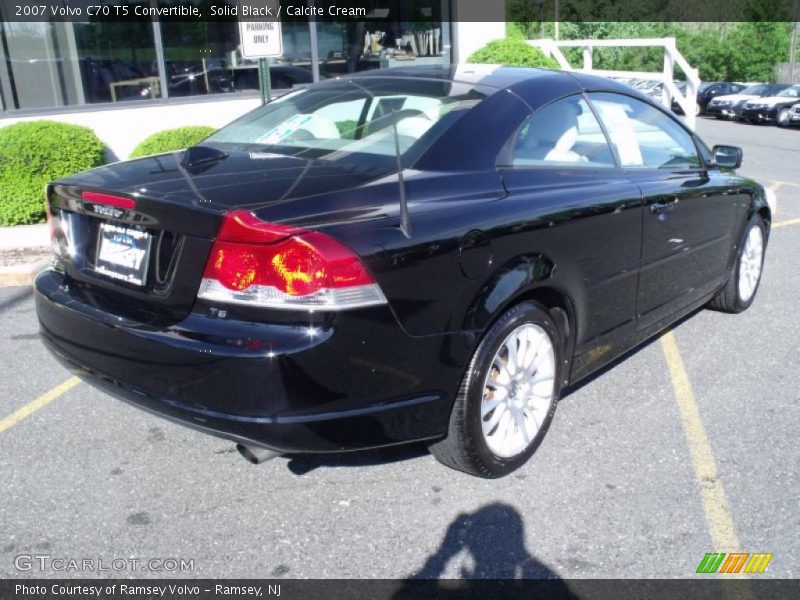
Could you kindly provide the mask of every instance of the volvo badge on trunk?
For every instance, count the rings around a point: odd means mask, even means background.
[[[120,209],[113,207],[105,205],[95,204],[87,204],[86,207],[95,213],[104,216],[117,219],[123,217],[124,211]]]

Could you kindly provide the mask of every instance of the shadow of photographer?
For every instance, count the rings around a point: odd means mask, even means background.
[[[420,570],[408,578],[394,597],[397,600],[416,597],[437,598],[504,597],[517,593],[527,598],[578,599],[553,570],[530,554],[525,547],[524,524],[521,516],[514,507],[501,503],[492,503],[472,513],[462,513],[450,525],[437,551],[428,558]],[[454,560],[458,560],[458,575],[452,572]],[[460,577],[460,579],[443,579],[447,577]]]

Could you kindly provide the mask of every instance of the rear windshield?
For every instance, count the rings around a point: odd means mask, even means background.
[[[255,110],[220,130],[204,141],[203,145],[332,160],[346,160],[358,157],[370,157],[379,162],[395,158],[434,138],[459,117],[482,100],[486,96],[473,85],[449,81],[412,79],[388,79],[375,77],[356,81],[327,83],[298,90]]]

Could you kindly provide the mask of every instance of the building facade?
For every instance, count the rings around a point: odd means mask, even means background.
[[[155,131],[188,124],[221,126],[261,103],[257,61],[243,59],[236,21],[161,22],[12,22],[4,18],[0,22],[0,127],[22,120],[46,118],[90,126],[108,146],[110,159],[124,159],[137,143]],[[474,50],[506,34],[502,18],[490,23],[458,22],[460,0],[385,0],[364,19],[336,22],[308,21],[282,24],[283,55],[270,60],[270,78],[275,95],[315,81],[365,70],[390,68],[401,65],[461,62]],[[150,0],[157,5],[168,5],[171,0]],[[11,6],[0,4],[0,18]],[[192,0],[201,6],[206,0]]]

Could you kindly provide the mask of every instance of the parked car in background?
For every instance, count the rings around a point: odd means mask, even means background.
[[[664,86],[663,82],[658,82],[657,84],[647,89],[645,93],[659,103],[661,100],[662,94]],[[685,90],[687,85],[685,81],[677,81],[677,80],[673,82],[681,93],[685,93]]]
[[[742,83],[728,82],[714,82],[698,91],[697,98],[697,105],[699,110],[698,114],[702,114],[706,112],[709,102],[717,97],[739,93],[748,86]]]
[[[661,82],[658,80],[641,80],[632,85],[636,89],[642,93],[649,94],[650,90],[655,87],[661,85]]]
[[[794,105],[791,111],[791,124],[796,125],[800,125],[800,103]]]
[[[740,91],[739,93],[716,97],[708,103],[706,112],[718,118],[727,118],[740,119],[744,103],[755,98],[773,96],[790,86],[790,84],[754,84]]]
[[[113,164],[54,181],[46,190],[55,264],[36,278],[35,299],[43,342],[70,370],[102,390],[163,417],[237,442],[243,455],[256,463],[279,452],[336,452],[425,440],[442,464],[482,477],[500,477],[523,465],[540,444],[553,417],[561,392],[702,306],[737,314],[751,306],[758,288],[771,220],[763,186],[736,173],[743,151],[731,146],[708,147],[670,112],[621,83],[579,72],[448,65],[371,71],[315,84],[253,110],[190,149]]]
[[[738,93],[745,89],[747,85],[743,83],[727,82],[703,82],[699,88],[697,94],[696,115],[705,114],[709,103],[715,98]]]
[[[224,60],[208,60],[203,62],[170,63],[169,85],[170,97],[183,96],[210,93],[224,93],[259,89],[258,70],[256,64],[244,64],[231,69]],[[310,70],[288,65],[273,64],[269,69],[270,80],[272,89],[288,89],[312,83],[313,78]]]
[[[794,85],[783,90],[772,96],[767,96],[747,101],[743,106],[742,115],[743,119],[752,123],[775,123],[779,126],[786,127],[791,124],[791,110],[793,105],[800,101],[800,85]]]

